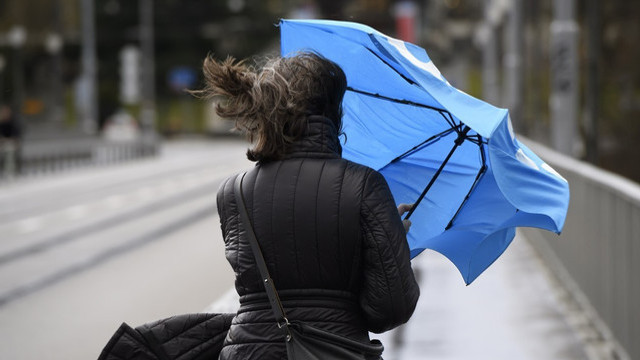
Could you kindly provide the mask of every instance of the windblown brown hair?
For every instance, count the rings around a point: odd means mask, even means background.
[[[246,133],[253,146],[246,154],[251,161],[274,160],[281,159],[291,144],[302,136],[306,130],[307,115],[324,115],[332,120],[340,132],[342,113],[342,101],[346,87],[346,76],[337,64],[315,53],[305,52],[291,57],[278,57],[269,61],[259,70],[246,65],[245,61],[238,61],[231,57],[219,62],[209,55],[204,61],[203,68],[206,84],[204,89],[194,93],[204,98],[222,97],[216,108],[217,114],[224,118],[235,121],[235,127]]]

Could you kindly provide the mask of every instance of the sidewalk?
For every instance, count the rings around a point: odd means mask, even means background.
[[[423,253],[413,261],[420,274],[421,296],[416,310],[410,322],[403,327],[380,337],[385,345],[385,360],[408,360],[427,359],[450,360],[507,360],[551,360],[588,359],[578,337],[566,321],[554,282],[548,277],[547,268],[520,232],[505,253],[470,286],[466,286],[456,269],[445,257],[433,252]]]
[[[427,250],[412,261],[414,269],[419,276],[421,296],[411,321],[402,327],[381,335],[372,334],[372,338],[379,338],[385,346],[384,360],[416,360],[420,359],[455,360],[534,360],[580,360],[588,358],[576,333],[569,325],[562,311],[561,299],[554,281],[549,278],[547,269],[523,235],[519,233],[505,253],[470,286],[466,286],[454,265],[441,255]],[[235,291],[231,290],[206,310],[213,312],[234,312],[238,306]]]

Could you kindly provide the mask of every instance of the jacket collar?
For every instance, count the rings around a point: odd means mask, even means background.
[[[292,144],[284,158],[308,157],[323,158],[341,158],[342,149],[338,135],[338,130],[332,120],[326,117],[318,115],[312,115],[307,117],[307,131],[303,136]]]

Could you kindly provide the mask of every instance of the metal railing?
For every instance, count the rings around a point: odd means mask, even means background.
[[[640,185],[588,164],[562,155],[535,143],[527,142],[535,152],[565,177],[570,182],[571,202],[563,233],[560,237],[552,233],[526,228],[525,234],[538,238],[531,241],[533,246],[541,250],[545,259],[544,252],[550,249],[554,258],[559,261],[562,271],[569,275],[565,282],[570,282],[581,301],[594,315],[590,321],[603,330],[592,340],[610,343],[609,359],[622,358],[640,359],[640,280]]]
[[[33,144],[23,143],[19,148],[16,143],[8,142],[0,143],[0,181],[16,177],[35,176],[53,173],[86,166],[97,166],[117,163],[154,155],[158,152],[158,144],[156,140],[123,142],[114,142],[98,139],[85,139],[77,140],[72,141],[49,143],[37,143]]]

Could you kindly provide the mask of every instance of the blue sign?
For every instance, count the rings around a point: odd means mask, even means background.
[[[178,66],[180,67],[175,67],[170,70],[167,79],[169,85],[174,91],[179,92],[183,92],[187,89],[192,88],[195,84],[197,80],[197,76],[195,70],[189,67],[183,66]]]

